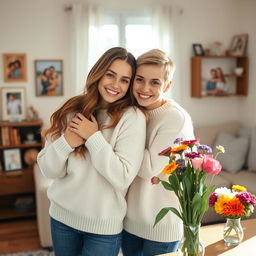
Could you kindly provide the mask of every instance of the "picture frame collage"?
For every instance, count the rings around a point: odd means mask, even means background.
[[[63,96],[63,61],[59,59],[38,59],[34,60],[35,92],[35,97],[44,97]],[[4,121],[23,121],[26,117],[26,86],[20,86],[16,87],[12,86],[7,86],[1,87],[0,85],[1,105],[0,119]],[[23,83],[27,82],[27,57],[25,53],[3,53],[3,79],[6,84],[15,83]]]

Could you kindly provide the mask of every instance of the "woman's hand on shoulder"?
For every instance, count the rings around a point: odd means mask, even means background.
[[[80,113],[77,113],[72,119],[69,125],[71,130],[72,131],[80,136],[84,139],[86,140],[92,135],[99,130],[98,128],[98,124],[96,119],[92,114],[91,116],[91,120],[87,119],[85,116]]]
[[[64,133],[64,136],[68,144],[73,148],[75,148],[85,143],[85,140],[80,136],[74,132],[72,131],[70,127],[67,127],[67,128]]]

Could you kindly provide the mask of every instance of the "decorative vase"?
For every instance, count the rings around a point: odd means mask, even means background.
[[[182,256],[203,256],[205,251],[204,248],[203,244],[201,243],[200,236],[200,224],[196,225],[187,225],[183,224],[183,236],[180,243],[178,250],[179,255]]]
[[[224,227],[223,238],[224,236],[224,241],[227,246],[232,246],[237,245],[242,241],[244,234],[243,229],[240,222],[240,218],[234,219],[227,218],[227,220]]]

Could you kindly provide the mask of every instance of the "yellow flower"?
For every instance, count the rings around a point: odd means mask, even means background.
[[[173,162],[172,162],[164,167],[163,172],[162,170],[163,174],[170,174],[172,173],[177,169],[178,165],[174,160]]]
[[[171,154],[174,154],[179,153],[187,149],[188,145],[182,145],[171,149]]]
[[[230,197],[226,196],[227,195],[223,195],[219,197],[217,201],[216,201],[214,206],[215,212],[219,214],[223,214],[223,209],[224,205],[230,201]]]
[[[239,192],[246,191],[248,190],[244,187],[239,185],[233,185],[232,188],[232,190]]]

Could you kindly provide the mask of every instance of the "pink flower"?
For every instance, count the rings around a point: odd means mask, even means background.
[[[157,184],[161,181],[160,180],[158,177],[155,176],[151,178],[151,181],[152,185]]]
[[[160,155],[169,156],[172,148],[173,147],[169,147],[165,149],[159,153],[157,154],[159,155],[162,156]]]
[[[216,193],[214,192],[210,195],[208,203],[209,207],[213,207],[218,198]]]
[[[199,158],[198,157],[191,159],[191,161],[192,165],[195,170],[200,171],[202,170],[202,166],[203,158]]]
[[[203,160],[202,165],[202,169],[208,173],[212,175],[218,174],[221,171],[222,167],[220,163],[220,162],[213,158],[213,155],[203,155],[202,158]]]

